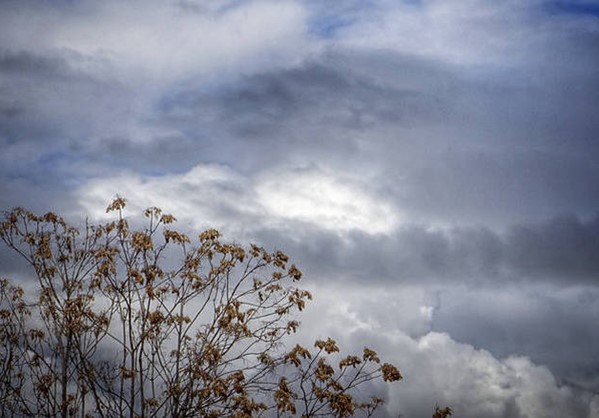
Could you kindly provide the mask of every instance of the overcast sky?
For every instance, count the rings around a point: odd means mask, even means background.
[[[283,249],[301,266],[316,297],[303,322],[309,336],[330,335],[359,351],[365,341],[397,364],[406,379],[388,392],[387,416],[428,417],[436,403],[453,407],[458,417],[599,417],[599,3],[595,0],[346,0],[262,1],[210,0],[166,1],[4,1],[0,3],[0,209],[25,206],[38,211],[53,210],[72,216],[98,218],[116,193],[125,197],[133,210],[156,204],[177,216],[183,229],[221,228],[229,239]],[[19,264],[2,248],[0,264],[1,275],[21,275]]]

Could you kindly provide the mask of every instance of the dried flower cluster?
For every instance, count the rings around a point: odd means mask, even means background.
[[[106,210],[115,214],[113,222],[74,228],[52,212],[39,216],[20,208],[7,213],[0,227],[0,238],[29,262],[37,276],[38,292],[35,299],[3,278],[0,283],[0,406],[2,416],[163,417],[335,416],[371,415],[382,402],[378,397],[364,401],[357,388],[377,378],[391,383],[402,378],[397,368],[381,361],[375,351],[365,348],[362,356],[344,356],[336,366],[332,361],[340,350],[334,340],[316,341],[312,349],[297,345],[286,352],[284,338],[298,330],[300,324],[293,316],[304,309],[312,294],[295,286],[303,274],[282,251],[269,252],[258,246],[243,247],[222,242],[218,230],[203,231],[194,245],[190,237],[171,228],[176,218],[153,207],[145,211],[146,227],[135,231],[124,216],[125,200],[117,197]],[[168,268],[176,258],[181,261]]]

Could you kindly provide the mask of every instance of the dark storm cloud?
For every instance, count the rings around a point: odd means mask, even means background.
[[[446,84],[454,76],[446,70],[436,68],[429,62],[414,57],[374,54],[346,54],[330,53],[316,59],[309,60],[297,68],[279,70],[241,78],[238,82],[206,92],[189,86],[167,98],[162,109],[166,120],[182,124],[191,123],[199,116],[199,122],[206,122],[201,116],[211,116],[232,133],[253,140],[286,134],[301,136],[310,131],[311,126],[329,131],[334,129],[365,130],[379,123],[394,123],[409,122],[409,117],[428,117],[441,114],[446,110],[443,106],[448,97],[433,95],[431,89],[423,89],[424,85],[432,81],[434,86],[444,82],[434,82],[435,78],[445,78]],[[382,67],[377,66],[368,74],[363,73],[368,68],[353,69],[354,63],[365,67],[374,60],[380,62]],[[331,138],[323,133],[316,137],[305,141],[310,142],[336,140],[338,135]],[[300,132],[295,134],[291,126],[300,128]]]
[[[583,284],[597,284],[599,271],[599,216],[585,221],[571,215],[558,217],[542,222],[512,226],[504,233],[497,233],[485,227],[466,227],[441,230],[419,225],[404,225],[391,235],[373,235],[357,232],[340,237],[333,232],[327,234],[299,224],[291,230],[299,231],[290,236],[285,236],[286,230],[260,233],[259,238],[267,242],[275,242],[293,254],[315,275],[360,283],[386,282],[409,283],[488,285],[494,286],[500,283],[555,283],[563,286]]]
[[[364,140],[379,123],[386,126],[402,123],[410,124],[410,119],[419,116],[431,115],[443,100],[406,86],[391,89],[337,67],[344,64],[333,58],[320,62],[311,61],[297,68],[243,78],[236,83],[207,92],[187,88],[164,99],[159,111],[155,115],[158,123],[182,131],[193,139],[189,146],[201,146],[205,157],[246,170],[255,171],[261,169],[267,161],[283,164],[309,164],[312,160],[336,164],[342,161],[362,159],[361,150]],[[375,148],[378,140],[373,138]]]
[[[347,51],[326,54],[299,67],[244,77],[226,86],[216,86],[209,91],[188,86],[166,97],[155,115],[157,123],[179,130],[193,138],[188,146],[201,146],[204,156],[252,172],[268,163],[304,165],[314,163],[332,167],[342,172],[358,166],[379,171],[377,186],[398,200],[398,206],[420,221],[442,220],[459,223],[488,223],[499,226],[540,216],[546,218],[562,212],[573,212],[590,217],[599,205],[599,183],[590,180],[599,177],[596,161],[599,155],[595,134],[599,126],[591,111],[599,105],[595,91],[599,80],[582,52],[574,54],[571,67],[563,68],[557,64],[532,67],[540,76],[530,77],[531,67],[498,71],[493,73],[472,71],[437,61],[389,52],[363,52]]]
[[[578,46],[577,38],[562,37],[560,44],[530,65],[502,70],[474,70],[436,60],[388,51],[355,51],[339,49],[311,58],[300,65],[222,81],[209,87],[186,82],[177,84],[154,100],[149,112],[140,113],[126,88],[117,88],[85,82],[60,59],[13,54],[6,58],[8,68],[27,68],[39,83],[32,93],[43,100],[29,100],[25,89],[4,85],[8,93],[2,105],[6,138],[22,138],[18,148],[28,149],[26,143],[40,137],[34,153],[21,153],[41,157],[46,147],[99,167],[132,168],[148,175],[184,171],[201,162],[220,162],[250,173],[273,164],[303,165],[317,163],[343,172],[354,167],[379,171],[376,187],[396,199],[398,206],[420,222],[489,223],[496,227],[540,216],[546,218],[561,212],[575,212],[589,217],[599,205],[599,185],[589,179],[599,178],[596,162],[599,152],[594,134],[599,128],[591,110],[599,106],[595,93],[598,76],[592,71],[597,61],[585,53],[596,40],[592,34],[585,34],[587,47]],[[130,122],[144,126],[142,133],[129,129]],[[563,57],[568,57],[569,67],[558,64]],[[59,80],[71,77],[67,86]]]
[[[541,225],[515,227],[510,232],[506,241],[506,260],[508,265],[513,267],[514,271],[521,277],[559,277],[586,278],[595,281],[599,276],[599,216],[587,222],[582,222],[574,216],[564,216]]]
[[[541,42],[528,61],[509,67],[467,67],[396,51],[379,51],[330,45],[328,53],[315,55],[299,65],[263,71],[255,75],[217,79],[211,89],[202,80],[195,84],[178,80],[163,87],[162,97],[148,96],[153,102],[149,112],[134,110],[133,89],[82,86],[81,76],[64,57],[23,52],[6,52],[1,56],[6,79],[4,100],[0,104],[5,137],[27,141],[44,138],[36,153],[48,147],[101,166],[129,167],[147,173],[181,172],[200,162],[216,161],[254,172],[269,162],[300,165],[316,162],[346,171],[346,166],[378,167],[381,186],[397,198],[399,205],[421,220],[446,218],[457,223],[493,221],[503,225],[539,214],[545,218],[558,212],[593,213],[599,201],[599,191],[591,179],[599,177],[595,162],[598,152],[595,137],[598,127],[591,110],[597,107],[597,54],[589,53],[598,44],[595,32],[557,27],[554,33],[545,33],[553,43]],[[361,5],[335,6],[328,11],[339,16],[354,15]],[[10,86],[17,79],[37,80],[28,97],[26,86]],[[147,127],[141,135],[126,128],[126,120]],[[322,10],[308,1],[315,18],[322,15]],[[384,2],[371,5],[380,11],[388,7]]]

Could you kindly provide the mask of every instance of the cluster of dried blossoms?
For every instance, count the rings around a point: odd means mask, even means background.
[[[402,379],[399,372],[392,364],[382,363],[376,353],[366,347],[361,356],[343,356],[337,365],[332,362],[339,350],[334,340],[317,341],[312,350],[298,345],[286,352],[283,341],[300,327],[293,315],[304,308],[311,294],[294,286],[303,276],[282,251],[271,253],[253,244],[249,249],[222,242],[216,229],[200,233],[197,245],[186,235],[171,228],[176,219],[157,208],[146,209],[146,227],[135,231],[123,215],[125,201],[118,197],[106,210],[115,214],[115,221],[76,229],[51,212],[40,217],[20,208],[8,213],[0,226],[0,238],[29,262],[35,271],[39,290],[37,300],[30,302],[22,289],[5,280],[0,281],[0,403],[2,416],[82,416],[177,417],[324,416],[347,417],[361,413],[369,417],[383,400],[358,397],[357,387],[375,379],[391,382]]]
[[[451,408],[449,407],[445,407],[441,408],[437,406],[433,414],[432,418],[447,418],[451,416],[452,416],[453,412]]]

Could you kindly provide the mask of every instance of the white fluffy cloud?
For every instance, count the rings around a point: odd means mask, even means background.
[[[153,205],[158,206],[199,228],[215,226],[237,235],[264,227],[283,227],[286,222],[298,222],[339,233],[355,231],[371,234],[390,232],[396,226],[397,216],[391,205],[369,193],[365,185],[355,179],[336,176],[332,173],[325,173],[317,168],[263,172],[254,178],[247,178],[222,165],[199,165],[184,174],[153,177],[125,173],[115,177],[94,179],[80,187],[80,203],[86,212],[95,217],[102,217],[103,209],[114,196],[121,195],[132,203],[132,213],[141,213],[140,209]]]
[[[280,173],[267,172],[258,181],[256,187],[258,199],[268,212],[283,219],[296,220],[313,223],[326,230],[341,231],[359,230],[369,233],[384,233],[392,231],[398,222],[397,210],[380,198],[370,193],[364,183],[368,180],[363,178],[358,181],[345,176],[340,178],[332,173],[323,172],[319,170],[299,170]]]
[[[391,338],[387,347],[393,347],[393,352],[386,350],[400,366],[405,378],[405,386],[399,385],[390,392],[391,399],[387,410],[401,412],[411,417],[425,417],[435,403],[451,405],[458,417],[525,417],[530,418],[553,417],[588,417],[589,395],[578,395],[569,387],[559,385],[546,367],[533,364],[527,357],[494,358],[489,352],[456,342],[447,334],[431,332],[418,339],[400,338]]]

